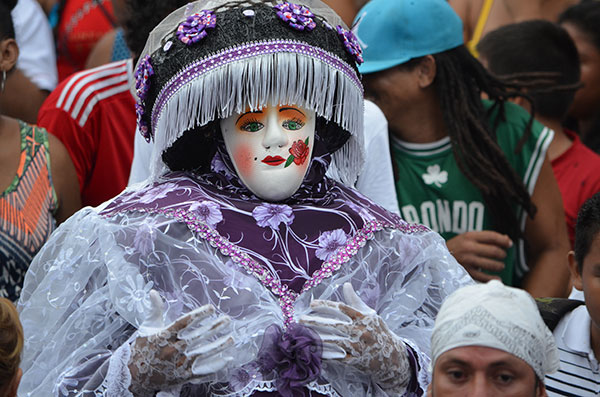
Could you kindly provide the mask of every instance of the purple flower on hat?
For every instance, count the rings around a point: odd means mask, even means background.
[[[306,30],[309,31],[313,30],[317,26],[313,19],[314,15],[307,7],[292,3],[285,2],[272,7],[277,10],[277,14],[283,21],[287,23],[293,28],[300,31]]]
[[[135,86],[138,99],[135,105],[137,122],[139,127],[140,132],[145,139],[145,140],[149,142],[151,138],[147,124],[143,119],[145,112],[144,103],[150,87],[150,77],[154,75],[154,70],[151,63],[151,57],[147,55],[140,60],[140,61],[134,75],[136,82]]]
[[[316,251],[316,256],[320,259],[325,261],[329,259],[337,250],[339,248],[345,245],[347,241],[347,236],[343,229],[335,229],[335,230],[323,232],[319,237],[319,247]]]
[[[256,221],[257,225],[260,227],[270,227],[273,229],[278,229],[280,224],[284,223],[289,226],[294,221],[294,216],[291,206],[265,203],[253,209],[252,215]]]
[[[207,29],[213,29],[216,25],[216,16],[211,10],[203,10],[198,13],[191,15],[177,27],[176,35],[180,41],[187,45],[190,45],[195,43],[207,36]]]
[[[362,50],[358,41],[356,37],[352,31],[345,30],[342,26],[338,25],[337,30],[339,36],[342,40],[346,49],[346,51],[352,55],[358,64],[362,64],[364,61],[362,57]]]

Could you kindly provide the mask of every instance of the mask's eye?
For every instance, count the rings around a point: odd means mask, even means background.
[[[283,128],[284,128],[291,131],[295,131],[300,129],[304,126],[304,122],[302,120],[298,119],[290,119],[292,120],[287,120],[282,123]]]
[[[249,120],[245,122],[240,126],[241,131],[242,130],[248,132],[257,132],[263,128],[264,127],[262,123],[261,123],[256,120]]]

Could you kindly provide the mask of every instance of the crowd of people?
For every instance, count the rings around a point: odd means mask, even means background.
[[[0,0],[0,257],[0,396],[51,396],[594,396],[600,394],[600,297],[596,280],[600,273],[600,135],[600,0],[174,0]]]

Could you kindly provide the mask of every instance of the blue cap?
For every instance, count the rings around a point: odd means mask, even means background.
[[[359,12],[354,22],[353,31],[362,47],[364,63],[359,66],[359,71],[364,74],[381,71],[403,63],[413,58],[439,53],[463,45],[463,34],[462,21],[446,0],[371,0]]]

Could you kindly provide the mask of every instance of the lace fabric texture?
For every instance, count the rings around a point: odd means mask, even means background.
[[[406,353],[406,347],[402,340],[393,334],[378,315],[367,315],[354,323],[352,327],[348,326],[342,327],[342,331],[348,333],[351,338],[339,340],[339,343],[348,354],[346,362],[350,365],[368,374],[372,374],[373,381],[383,389],[394,393],[403,394],[410,379],[410,367]]]
[[[23,355],[22,366],[24,374],[19,393],[24,396],[52,395],[116,395],[109,390],[123,390],[130,380],[125,360],[128,346],[137,336],[137,330],[151,312],[149,290],[157,290],[165,303],[163,318],[165,325],[203,305],[212,304],[218,315],[227,314],[230,318],[236,359],[221,371],[202,377],[202,385],[184,385],[189,388],[202,387],[210,395],[249,395],[252,388],[272,384],[273,379],[266,379],[253,367],[264,331],[271,324],[283,324],[283,316],[277,298],[254,278],[231,264],[226,257],[204,240],[193,234],[185,225],[160,215],[129,213],[106,218],[99,216],[94,209],[85,208],[59,227],[33,262],[26,277],[19,308],[27,342]],[[444,298],[459,287],[472,281],[445,248],[445,243],[435,232],[408,235],[397,230],[386,229],[379,232],[334,274],[315,287],[301,294],[294,307],[296,319],[310,311],[310,302],[315,299],[343,302],[341,286],[349,281],[361,299],[374,309],[392,332],[411,346],[419,358],[418,380],[424,390],[428,381],[427,371],[431,332],[436,314]],[[328,360],[312,390],[332,390],[328,395],[395,395],[385,390],[389,380],[384,370],[377,381],[366,372],[347,363]]]

